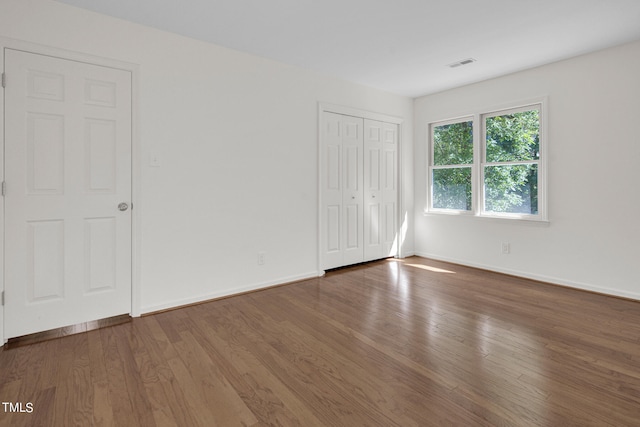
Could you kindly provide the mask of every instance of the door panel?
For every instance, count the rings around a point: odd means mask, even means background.
[[[116,258],[117,251],[116,238],[116,232],[117,226],[114,218],[92,218],[90,219],[85,219],[85,228],[84,232],[85,242],[84,248],[85,258],[85,293],[99,292],[105,290],[114,290],[116,287],[116,276],[115,274],[117,261]]]
[[[327,228],[326,226],[327,242],[327,253],[329,254],[339,252],[341,248],[340,240],[340,225],[341,209],[340,205],[333,205],[331,206],[327,206],[326,213],[326,220]]]
[[[369,233],[365,240],[370,248],[380,244],[380,228],[374,225],[380,223],[380,203],[373,203],[369,205],[369,209],[367,217],[370,226],[368,228]],[[367,257],[367,255],[364,256]]]
[[[361,170],[361,162],[362,158],[360,146],[353,144],[344,144],[344,173],[345,179],[343,191],[348,192],[350,197],[355,200],[354,196],[359,193],[362,180],[360,176]]]
[[[321,175],[320,179],[322,198],[322,205],[320,211],[321,233],[320,231],[321,263],[329,268],[337,267],[342,264],[343,254],[342,219],[343,215],[342,206],[342,178],[343,174],[342,165],[342,148],[341,139],[343,133],[341,115],[327,113],[323,115],[321,126],[321,137],[322,145],[320,151],[321,159],[320,163]]]
[[[341,120],[343,129],[341,141],[343,154],[343,173],[345,178],[344,185],[342,189],[345,201],[350,204],[359,204],[359,198],[362,188],[362,163],[363,159],[362,148],[362,120],[357,118],[342,116]]]
[[[64,299],[64,222],[60,220],[51,220],[47,221],[27,221],[26,268],[27,273],[26,282],[26,293],[27,303],[34,303],[49,300],[59,300]]]
[[[381,257],[397,256],[398,247],[397,240],[400,237],[397,235],[399,227],[397,215],[398,209],[398,197],[399,199],[398,187],[398,124],[383,123],[383,140],[382,149],[383,153],[382,170],[382,199],[385,207],[381,219],[384,239],[382,240]]]
[[[363,119],[325,112],[322,117],[321,132],[321,191],[322,195],[320,245],[321,243],[321,263],[323,270],[362,261],[363,230],[362,225],[362,188],[363,178],[362,174],[363,156],[362,144],[363,132]]]
[[[7,188],[5,199],[5,339],[127,313],[131,311],[131,211],[118,211],[119,202],[131,203],[131,74],[126,71],[5,48],[5,69],[7,80],[5,91],[5,179]]]
[[[63,194],[64,162],[64,115],[42,114],[27,112],[26,125],[27,133],[26,138],[27,160],[26,165],[27,191],[29,195],[44,194]]]
[[[341,116],[340,120],[343,131],[341,140],[343,156],[343,173],[344,179],[342,191],[343,198],[342,202],[343,212],[342,222],[343,226],[342,244],[343,254],[341,265],[345,265],[362,262],[363,240],[363,228],[362,217],[363,203],[362,198],[363,178],[362,174],[363,160],[363,149],[362,145],[363,135],[363,120],[357,117]]]
[[[381,222],[382,218],[380,214],[382,207],[381,176],[383,172],[381,160],[383,131],[382,122],[368,120],[364,120],[365,132],[364,144],[365,158],[365,180],[364,184],[365,188],[364,196],[365,214],[363,219],[365,232],[364,251],[363,260],[366,261],[378,259],[383,257],[380,236],[382,224]]]
[[[85,145],[84,149],[86,154],[85,165],[85,181],[86,186],[85,191],[88,193],[109,193],[113,194],[116,190],[116,177],[117,169],[116,154],[118,141],[117,139],[116,120],[89,119],[85,119]]]

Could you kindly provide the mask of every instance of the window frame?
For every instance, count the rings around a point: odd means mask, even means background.
[[[479,211],[480,216],[500,217],[536,220],[540,218],[541,206],[541,200],[540,195],[543,181],[541,172],[542,170],[542,159],[544,155],[543,148],[543,139],[542,106],[541,102],[534,104],[494,111],[480,115],[480,125],[481,129],[480,142],[480,163],[479,178],[481,185]],[[537,165],[538,171],[537,177],[538,199],[538,214],[532,214],[489,211],[485,210],[486,198],[485,173],[487,166],[516,166],[518,165]],[[496,162],[488,162],[486,158],[487,156],[487,140],[486,136],[487,132],[486,120],[493,117],[497,117],[510,114],[520,113],[535,110],[538,112],[539,152],[537,160],[520,160]]]
[[[519,103],[515,103],[493,108],[487,108],[473,114],[467,114],[450,119],[432,121],[428,123],[427,128],[427,191],[425,214],[461,215],[482,218],[495,218],[513,220],[548,222],[547,209],[547,182],[546,163],[547,151],[546,96]],[[435,127],[450,124],[459,123],[471,120],[473,129],[473,161],[471,165],[472,181],[472,207],[471,211],[443,208],[433,208],[434,139],[433,132]],[[484,178],[486,166],[515,165],[524,164],[537,164],[538,170],[538,214],[533,214],[485,211],[485,187]],[[531,110],[537,110],[539,119],[539,160],[531,160],[500,162],[486,162],[486,119],[508,114],[522,112]],[[462,166],[468,165],[452,165],[451,167]]]
[[[476,116],[472,115],[464,116],[430,123],[428,126],[429,138],[428,136],[429,143],[428,166],[427,170],[428,176],[428,208],[430,212],[449,214],[468,215],[474,215],[477,208],[477,202],[475,197],[477,184],[476,181],[477,157],[478,153],[476,148],[477,146]],[[433,184],[433,170],[450,169],[453,168],[471,168],[471,210],[461,209],[450,209],[433,207],[433,199],[434,193]],[[459,164],[435,165],[434,129],[437,127],[466,122],[472,122],[472,133],[473,155],[472,162],[467,164]]]

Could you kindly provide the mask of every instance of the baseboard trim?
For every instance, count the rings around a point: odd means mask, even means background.
[[[319,273],[315,271],[299,275],[287,277],[277,280],[271,281],[245,286],[237,287],[220,292],[216,292],[178,300],[152,306],[144,307],[140,310],[143,317],[155,314],[213,301],[259,291],[267,289],[292,284],[301,281],[319,277]]]
[[[636,301],[640,301],[640,293],[635,293],[623,291],[615,289],[601,287],[590,284],[561,279],[550,276],[541,275],[517,270],[506,269],[480,263],[476,263],[449,257],[444,257],[428,253],[418,252],[414,255],[424,258],[436,260],[484,270],[537,281],[553,285],[566,287],[593,293]]]

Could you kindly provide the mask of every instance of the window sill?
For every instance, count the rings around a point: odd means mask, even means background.
[[[471,212],[457,211],[433,211],[423,210],[423,217],[457,217],[473,219],[477,219],[483,221],[487,220],[513,224],[525,224],[535,226],[537,225],[542,226],[550,226],[550,221],[546,218],[537,218],[529,216],[519,216],[497,215],[482,215]]]

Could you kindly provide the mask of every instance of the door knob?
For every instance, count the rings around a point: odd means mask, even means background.
[[[126,211],[129,207],[127,203],[123,202],[122,202],[118,205],[118,209],[121,211]]]

